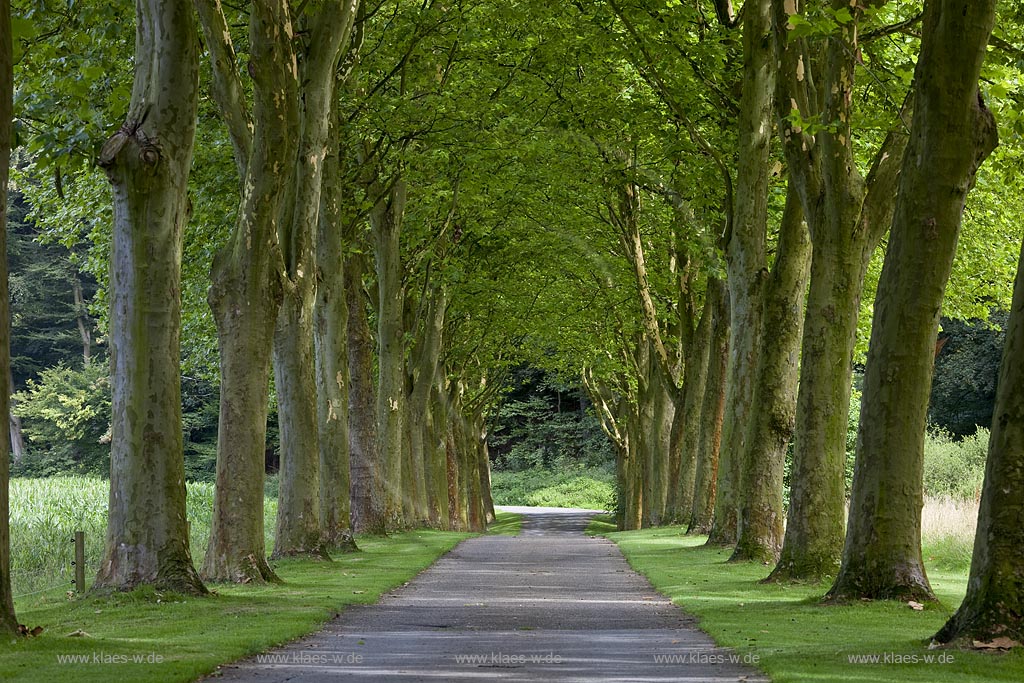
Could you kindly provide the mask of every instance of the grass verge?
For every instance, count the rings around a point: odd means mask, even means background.
[[[496,520],[488,528],[486,533],[489,535],[497,535],[516,536],[520,534],[523,517],[521,514],[498,510],[496,513]]]
[[[274,563],[278,574],[287,582],[282,586],[214,585],[217,594],[208,598],[190,598],[145,589],[105,598],[87,597],[70,601],[49,592],[17,603],[19,620],[31,628],[40,624],[45,630],[37,637],[0,643],[0,680],[35,681],[75,681],[79,683],[140,680],[157,682],[190,681],[213,670],[217,665],[257,653],[314,631],[348,605],[376,602],[383,593],[409,580],[470,534],[433,531],[410,531],[385,538],[359,537],[360,552],[335,556],[334,563],[287,559]]]
[[[775,683],[800,682],[862,682],[981,683],[1024,680],[1024,652],[997,653],[927,649],[927,640],[938,630],[963,598],[966,585],[966,573],[932,569],[928,575],[940,602],[919,612],[902,603],[868,602],[839,607],[818,605],[818,598],[828,589],[828,585],[761,585],[756,582],[769,572],[759,564],[725,564],[731,550],[702,547],[706,537],[686,537],[679,526],[631,532],[607,532],[607,520],[595,519],[587,531],[603,534],[618,544],[632,567],[646,576],[656,588],[699,619],[701,627],[720,644],[732,648],[769,674]]]

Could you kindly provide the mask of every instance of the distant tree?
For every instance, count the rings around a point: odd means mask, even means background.
[[[0,213],[0,634],[11,634],[16,632],[18,625],[14,610],[10,570],[9,487],[9,460],[6,452],[10,388],[10,332],[6,245],[7,241],[7,212],[6,205]],[[11,130],[13,89],[12,38],[9,0],[0,0],[0,197],[7,198],[9,163],[11,147]]]
[[[938,426],[958,437],[968,436],[979,426],[987,427],[991,424],[1000,359],[1008,316],[1006,312],[998,311],[992,314],[986,324],[980,320],[964,321],[943,318],[939,342],[942,346],[936,358],[928,412],[929,424]]]
[[[96,290],[96,283],[90,275],[80,271],[77,263],[79,255],[46,238],[26,216],[30,208],[23,194],[13,190],[10,194],[10,204],[7,233],[12,325],[11,352],[11,368],[15,388],[24,388],[26,379],[37,376],[45,368],[62,363],[77,367],[92,360],[96,355],[95,324],[88,309]]]

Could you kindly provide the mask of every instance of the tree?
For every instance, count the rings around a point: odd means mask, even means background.
[[[356,549],[352,534],[350,456],[350,371],[348,361],[349,304],[345,283],[346,244],[344,238],[345,227],[353,220],[350,203],[345,203],[354,193],[342,173],[338,133],[335,129],[330,136],[333,146],[324,159],[323,185],[316,241],[317,280],[314,309],[314,331],[319,443],[319,494],[321,531],[324,543],[330,548]],[[336,110],[331,126],[336,128],[340,123]]]
[[[714,512],[725,400],[728,357],[729,327],[728,296],[724,282],[716,278],[711,278],[708,285],[705,306],[711,308],[713,318],[708,373],[701,409],[696,471],[694,485],[693,508],[687,534],[708,534],[711,528]]]
[[[320,518],[320,452],[314,340],[314,302],[316,291],[316,249],[325,157],[333,147],[330,139],[332,110],[336,106],[334,88],[343,47],[346,51],[358,4],[357,0],[325,0],[296,10],[297,65],[300,88],[297,94],[297,148],[284,162],[295,166],[278,227],[278,236],[283,262],[283,299],[277,317],[273,346],[273,365],[278,404],[281,451],[280,489],[274,552],[275,556],[303,554],[325,555]]]
[[[98,159],[111,181],[115,203],[110,288],[111,311],[110,344],[112,399],[111,479],[106,547],[95,584],[100,589],[128,590],[144,583],[189,594],[207,593],[191,561],[186,515],[182,442],[179,345],[180,319],[180,281],[183,229],[189,216],[187,186],[195,135],[198,100],[198,49],[191,3],[180,0],[150,0],[137,3],[136,74],[126,123],[105,144]]]
[[[767,245],[766,238],[771,128],[770,124],[775,82],[775,60],[770,39],[771,25],[770,0],[753,0],[743,7],[743,79],[740,106],[738,163],[735,194],[725,243],[731,320],[730,356],[714,518],[707,543],[733,545],[737,542],[742,462],[747,452],[746,429],[750,421],[762,331],[764,277]]]
[[[1024,640],[1024,579],[1020,570],[1024,563],[1024,528],[1019,523],[1024,497],[1024,367],[1024,354],[1024,245],[1022,245],[1013,300],[1001,365],[994,413],[967,594],[957,611],[933,638],[940,643],[962,642],[968,646],[978,641],[1009,640],[1019,646]]]
[[[980,165],[997,144],[996,122],[981,98],[977,84],[995,14],[995,1],[928,0],[925,5],[921,51],[915,73],[913,124],[902,165],[889,245],[878,287],[866,369],[848,526],[840,571],[827,597],[833,600],[866,598],[899,599],[932,597],[920,552],[920,514],[923,503],[922,480],[923,440],[940,310],[956,247],[965,201]]]
[[[747,451],[741,454],[741,469],[737,542],[731,561],[750,560],[769,563],[777,559],[783,536],[783,492],[782,479],[786,455],[795,422],[796,391],[799,368],[798,362],[803,320],[800,314],[803,308],[811,255],[811,244],[804,221],[804,211],[794,187],[790,183],[780,226],[776,255],[771,272],[763,286],[763,331],[752,404],[757,407],[750,415],[745,444]]]
[[[843,491],[847,413],[850,399],[852,364],[863,281],[871,256],[890,224],[895,184],[906,140],[902,119],[878,149],[866,180],[860,173],[854,151],[854,79],[860,51],[858,32],[865,10],[882,2],[856,3],[848,20],[837,19],[836,27],[824,36],[805,35],[809,21],[801,12],[812,13],[803,3],[773,0],[774,36],[781,63],[776,100],[780,134],[790,170],[792,187],[803,205],[813,249],[800,367],[798,404],[795,429],[791,499],[781,559],[772,578],[812,579],[833,575],[837,567],[845,512]],[[848,2],[834,2],[827,12],[848,11]]]
[[[18,623],[14,611],[10,569],[9,492],[9,460],[5,445],[9,443],[8,431],[10,427],[8,421],[10,388],[10,335],[8,281],[7,274],[7,209],[6,204],[0,214],[0,635],[9,635],[17,632]],[[0,197],[7,198],[11,144],[11,128],[13,101],[13,62],[10,5],[9,0],[0,0]]]
[[[236,58],[226,17],[218,0],[196,3],[213,67],[213,93],[229,130],[239,174],[243,180],[237,220],[228,241],[214,257],[208,299],[215,318],[220,356],[220,417],[218,427],[217,481],[210,540],[202,573],[210,581],[262,581],[277,580],[266,560],[263,526],[263,482],[271,347],[274,325],[281,294],[276,228],[294,167],[280,162],[294,154],[297,86],[288,6],[279,0],[259,0],[253,4],[249,25],[253,105],[250,115],[236,64]]]

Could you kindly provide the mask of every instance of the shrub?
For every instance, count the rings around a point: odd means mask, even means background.
[[[534,469],[511,472],[493,472],[491,476],[494,504],[503,505],[519,505],[553,507],[568,507],[611,510],[615,504],[615,475],[607,469],[578,467],[555,471]]]
[[[109,472],[109,437],[111,406],[111,391],[107,365],[103,363],[95,363],[76,369],[63,365],[44,369],[37,380],[29,379],[25,391],[15,394],[12,410],[25,421],[23,429],[30,445],[29,451],[15,470],[16,474],[43,476],[61,473],[100,474]]]
[[[963,500],[978,500],[983,482],[989,435],[989,430],[979,427],[974,434],[957,441],[945,430],[933,430],[926,437],[924,451],[924,481],[925,493],[930,496],[939,497],[943,496]]]

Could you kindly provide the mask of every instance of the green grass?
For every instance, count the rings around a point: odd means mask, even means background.
[[[865,682],[978,683],[1024,680],[1024,652],[990,654],[970,651],[927,650],[927,640],[939,629],[962,599],[966,585],[966,573],[930,568],[929,577],[940,602],[917,612],[903,603],[867,602],[844,606],[821,606],[818,600],[828,585],[761,585],[756,582],[768,574],[768,567],[756,564],[726,564],[730,550],[702,548],[705,537],[684,537],[679,526],[632,532],[607,532],[607,520],[595,520],[588,531],[603,533],[618,544],[633,567],[647,576],[655,587],[700,620],[700,624],[719,644],[733,648],[741,655],[757,655],[760,667],[776,682]],[[885,663],[885,657],[916,656],[919,663]],[[850,657],[879,655],[880,663],[854,663]],[[939,664],[939,656],[953,659]],[[929,663],[922,659],[928,656],[935,658]]]
[[[523,517],[521,514],[502,511],[496,511],[496,521],[487,527],[487,535],[499,535],[516,536],[520,533]]]
[[[106,523],[109,482],[98,477],[82,476],[62,476],[42,479],[15,478],[10,483],[12,582],[15,597],[48,589],[62,595],[71,585],[74,550],[71,540],[75,531],[84,530],[86,543],[86,575],[90,578],[96,574],[103,549]],[[201,567],[209,537],[214,493],[213,484],[188,482],[187,515],[190,522],[190,539],[192,556],[197,567]],[[267,497],[264,504],[266,543],[271,548],[277,500]]]
[[[613,515],[609,514],[600,514],[592,516],[586,528],[584,533],[591,536],[600,535],[606,535],[617,530]]]
[[[358,537],[361,552],[337,555],[334,562],[282,560],[273,564],[286,583],[282,586],[214,585],[217,594],[205,599],[155,593],[151,588],[105,598],[89,597],[72,600],[48,592],[17,602],[19,621],[31,627],[41,625],[45,629],[39,637],[17,639],[11,644],[0,642],[0,680],[39,681],[66,681],[106,683],[113,680],[190,681],[213,670],[216,666],[272,647],[312,632],[347,605],[375,602],[381,594],[406,582],[469,534],[433,531],[413,531],[393,535],[388,538]],[[128,663],[91,663],[95,656],[126,657]],[[70,655],[85,656],[88,663],[61,663],[58,658]],[[133,661],[134,657],[150,658],[161,657],[161,662]],[[83,630],[88,635],[73,637],[68,634]]]
[[[609,509],[615,503],[614,474],[603,468],[587,468],[579,467],[555,471],[539,469],[506,472],[496,471],[491,473],[492,495],[496,505],[513,505],[599,509]]]

